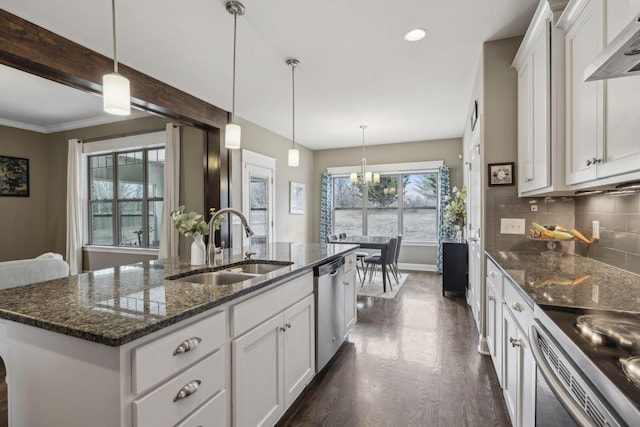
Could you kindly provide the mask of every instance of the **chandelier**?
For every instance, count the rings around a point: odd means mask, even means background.
[[[362,149],[361,170],[360,174],[354,172],[350,174],[350,182],[353,184],[363,184],[367,185],[371,183],[380,183],[380,174],[371,172],[366,170],[365,142],[365,138],[364,134],[367,127],[367,125],[361,125],[360,127],[362,130]]]

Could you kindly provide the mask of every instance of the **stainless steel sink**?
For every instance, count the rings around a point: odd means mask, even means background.
[[[239,273],[258,274],[258,275],[270,273],[270,272],[284,268],[293,264],[290,262],[283,262],[283,261],[264,263],[266,262],[247,262],[236,265],[225,270],[234,273]]]
[[[174,281],[197,283],[209,285],[226,285],[238,283],[252,279],[258,276],[257,274],[238,273],[226,271],[218,271],[214,272],[209,272],[199,273],[174,279]]]

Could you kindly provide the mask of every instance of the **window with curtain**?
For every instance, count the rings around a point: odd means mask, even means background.
[[[88,156],[89,209],[88,216],[89,244],[107,246],[156,248],[159,246],[164,192],[164,177],[165,147],[160,147],[127,151],[118,151]]]
[[[334,233],[346,233],[350,235],[385,235],[389,236],[401,234],[404,241],[419,242],[435,242],[438,238],[438,171],[421,171],[408,173],[402,172],[381,174],[380,183],[372,183],[366,186],[351,183],[349,176],[333,176],[333,221]]]

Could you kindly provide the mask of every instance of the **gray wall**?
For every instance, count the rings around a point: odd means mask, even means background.
[[[462,186],[463,180],[462,161],[459,157],[462,152],[462,138],[450,139],[366,146],[365,151],[368,164],[385,164],[439,160],[444,160],[445,165],[449,166],[451,171],[451,186]],[[330,167],[351,166],[360,164],[362,153],[362,147],[353,147],[342,149],[320,150],[315,152],[314,167],[316,177],[313,200],[313,209],[316,214],[313,225],[313,236],[315,240],[319,240],[320,183],[320,176]],[[411,247],[403,243],[403,248],[400,254],[399,263],[436,265],[436,247],[417,246]]]

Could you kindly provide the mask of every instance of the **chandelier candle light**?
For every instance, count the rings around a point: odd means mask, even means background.
[[[380,174],[366,171],[365,141],[364,132],[368,125],[361,125],[360,127],[362,130],[362,150],[363,156],[361,160],[361,173],[360,177],[356,172],[350,173],[350,183],[355,184],[362,183],[360,184],[380,183]]]
[[[292,148],[288,152],[288,166],[293,167],[299,167],[299,150],[295,148],[295,69],[300,66],[300,62],[296,59],[288,59],[286,62],[287,65],[291,67],[292,73]]]
[[[115,0],[112,0],[112,21],[113,43],[114,72],[103,76],[103,108],[106,113],[117,115],[130,115],[130,84],[128,79],[118,73],[118,66],[116,42],[116,23]]]
[[[236,76],[236,56],[237,34],[237,15],[243,16],[245,12],[245,8],[243,4],[238,1],[228,1],[225,6],[227,11],[234,16],[233,54],[232,101],[231,121],[225,126],[225,147],[228,149],[239,149],[241,144],[241,127],[235,123],[235,98]]]

